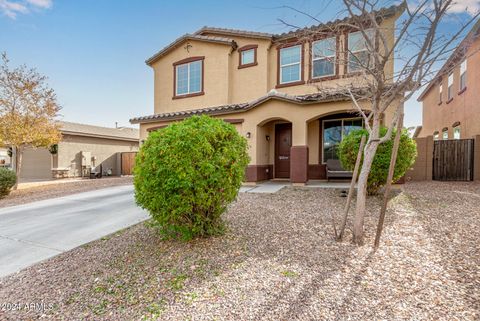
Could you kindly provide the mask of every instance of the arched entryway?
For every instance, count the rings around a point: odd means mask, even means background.
[[[272,179],[277,178],[290,179],[291,157],[290,152],[292,144],[292,124],[289,120],[282,118],[268,118],[257,124],[256,135],[256,159],[257,163],[255,167],[255,175],[256,180]]]
[[[343,138],[351,131],[363,127],[363,119],[359,113],[350,111],[341,111],[334,113],[324,114],[309,120],[307,125],[308,131],[309,162],[308,167],[308,179],[326,179],[326,164],[329,159],[338,159],[338,147]]]

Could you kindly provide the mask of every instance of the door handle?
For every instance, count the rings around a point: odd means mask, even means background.
[[[290,158],[287,156],[279,156],[279,160],[287,160]]]

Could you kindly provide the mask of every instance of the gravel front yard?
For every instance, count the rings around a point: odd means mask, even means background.
[[[17,205],[52,198],[59,197],[82,192],[114,186],[132,184],[132,177],[107,177],[109,178],[95,179],[86,179],[69,182],[62,182],[60,179],[57,184],[53,184],[33,187],[12,191],[10,195],[0,200],[0,208],[4,207]]]
[[[225,236],[185,243],[161,240],[152,228],[141,224],[69,252],[0,280],[0,303],[21,303],[21,311],[0,312],[0,317],[14,320],[40,317],[73,320],[138,320],[142,319],[183,320],[364,320],[377,319],[400,320],[478,320],[480,308],[480,183],[427,183],[411,183],[393,199],[387,216],[385,232],[380,250],[373,254],[371,247],[380,199],[371,198],[368,207],[374,214],[366,218],[367,246],[357,248],[348,241],[337,243],[332,238],[330,211],[340,213],[345,201],[336,190],[327,189],[287,188],[275,194],[241,194],[225,216],[230,229]],[[54,306],[42,313],[23,307],[30,302]]]

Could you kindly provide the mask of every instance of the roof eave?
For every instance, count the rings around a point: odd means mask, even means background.
[[[348,100],[348,97],[340,97],[334,96],[327,98],[323,98],[316,100],[306,100],[298,99],[294,97],[274,95],[267,95],[256,100],[251,102],[247,106],[240,108],[227,110],[221,109],[209,112],[208,110],[202,111],[201,109],[197,110],[193,110],[196,112],[187,111],[180,115],[160,117],[155,117],[155,115],[145,116],[150,118],[141,119],[144,117],[134,118],[130,119],[130,124],[139,124],[165,122],[180,120],[196,115],[200,115],[204,114],[209,115],[226,115],[236,113],[241,113],[246,112],[272,99],[289,102],[300,105],[308,105],[317,103],[332,102],[337,101]]]
[[[129,137],[124,137],[107,135],[95,134],[87,133],[72,131],[64,130],[60,130],[63,135],[79,136],[88,137],[99,138],[117,140],[126,141],[130,141],[135,142],[139,140],[139,138]]]
[[[298,37],[301,32],[309,31],[312,32],[316,32],[330,28],[341,23],[345,23],[352,19],[352,17],[346,17],[337,19],[333,21],[326,22],[319,25],[303,28],[277,35],[274,35],[272,39],[274,42],[288,40]],[[403,2],[398,5],[393,5],[389,7],[380,9],[375,11],[377,14],[382,15],[378,17],[384,19],[392,17],[397,16],[397,18],[404,12],[406,4]]]
[[[200,29],[193,34],[198,35],[203,35],[204,33],[208,33],[227,36],[233,36],[258,39],[272,40],[272,39],[274,35],[265,33],[266,34],[262,35],[258,33],[257,34],[249,32],[241,32],[239,29],[238,32],[230,31],[226,29],[216,28],[205,26]]]

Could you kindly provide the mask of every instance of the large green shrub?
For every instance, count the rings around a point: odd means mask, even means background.
[[[198,236],[206,236],[222,233],[224,226],[220,216],[226,209],[227,205],[236,198],[244,176],[245,168],[249,162],[246,139],[239,135],[234,126],[223,121],[206,116],[194,116],[183,121],[171,124],[167,127],[150,134],[138,153],[134,170],[135,199],[138,205],[150,212],[154,222],[165,237],[188,239]]]
[[[367,184],[367,191],[369,195],[376,194],[381,187],[385,184],[387,180],[395,131],[392,135],[392,139],[380,145],[379,146],[373,161]],[[393,182],[399,180],[414,163],[417,155],[416,143],[413,139],[409,137],[407,131],[403,130],[401,135],[398,153],[393,178]],[[357,155],[359,148],[361,137],[364,134],[368,140],[368,131],[364,129],[359,130],[355,130],[348,134],[341,142],[338,151],[339,157],[343,167],[348,170],[353,170],[355,165]],[[380,136],[383,137],[387,132],[387,128],[383,127],[380,130]]]
[[[1,169],[0,167],[0,198],[2,198],[8,195],[9,194],[11,189],[16,183],[17,178],[15,172],[12,171],[8,169],[2,167]]]

